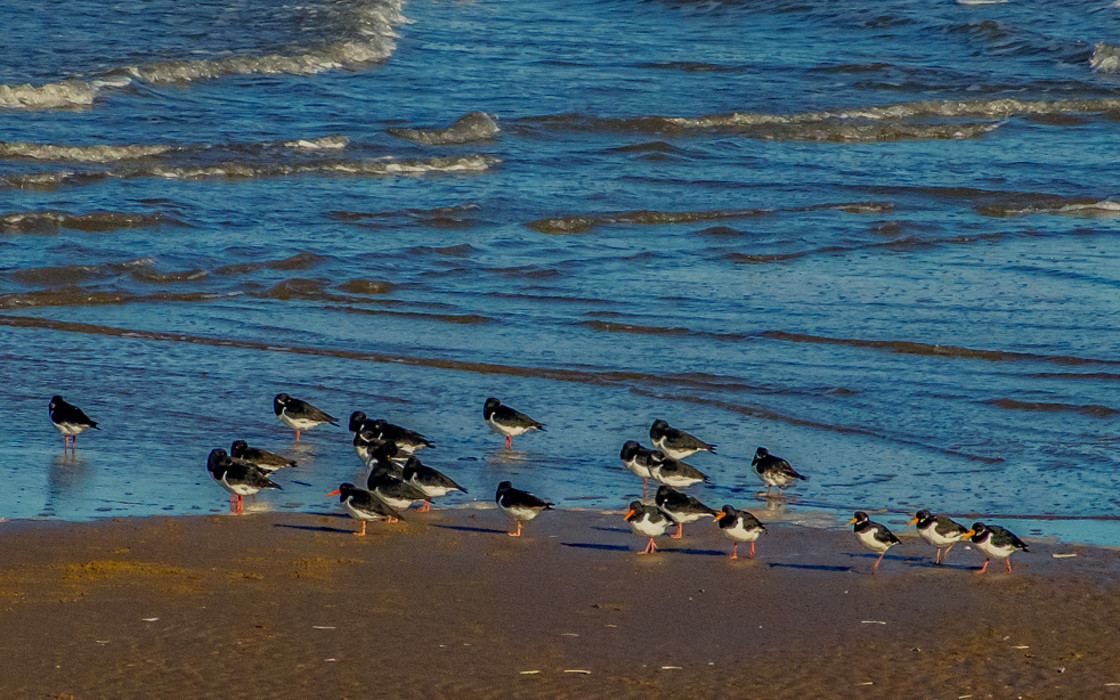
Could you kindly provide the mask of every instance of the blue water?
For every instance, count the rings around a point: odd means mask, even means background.
[[[205,454],[240,437],[301,462],[251,509],[330,511],[323,494],[363,472],[343,429],[317,428],[298,445],[271,412],[272,395],[284,390],[343,418],[358,409],[419,430],[439,444],[422,457],[470,489],[447,505],[487,502],[505,478],[567,507],[621,508],[641,487],[616,459],[619,447],[661,417],[719,446],[718,453],[689,459],[713,480],[694,492],[715,508],[725,502],[766,511],[749,458],[763,444],[809,476],[777,518],[885,510],[900,520],[919,508],[998,520],[1025,535],[1120,545],[1117,466],[1120,443],[1120,199],[1115,184],[1120,95],[1120,11],[1104,2],[794,2],[315,2],[286,6],[256,1],[186,3],[71,1],[62,13],[0,0],[6,40],[0,47],[0,352],[5,430],[0,439],[0,517],[61,519],[225,512],[226,496],[205,474]],[[497,396],[548,425],[506,452],[480,416],[487,396]],[[76,456],[65,456],[45,407],[56,392],[84,408],[104,429],[80,436]]]

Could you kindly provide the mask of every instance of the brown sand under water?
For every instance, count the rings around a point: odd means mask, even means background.
[[[972,575],[983,558],[958,544],[943,567],[931,566],[933,549],[911,536],[889,554],[877,575],[869,574],[874,559],[849,533],[775,524],[759,544],[757,559],[729,560],[730,543],[706,522],[687,526],[684,540],[662,539],[656,555],[636,555],[644,545],[616,514],[570,511],[548,513],[526,526],[523,539],[506,537],[508,522],[495,510],[438,510],[395,525],[372,523],[367,538],[352,537],[353,522],[343,517],[300,514],[121,519],[90,524],[9,522],[0,535],[4,563],[0,579],[0,694],[5,697],[520,697],[748,697],[942,698],[1120,696],[1120,638],[1113,634],[1120,607],[1116,583],[1120,554],[1110,550],[1038,543],[1013,557],[1015,571],[1007,576],[997,561],[984,576]]]

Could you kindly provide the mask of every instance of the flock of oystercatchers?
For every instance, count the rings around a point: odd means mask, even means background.
[[[710,479],[683,459],[700,452],[715,453],[715,446],[657,419],[648,431],[654,448],[646,448],[632,439],[623,444],[620,455],[624,467],[643,480],[643,497],[630,503],[625,518],[634,532],[649,539],[641,555],[656,552],[655,539],[676,525],[675,539],[683,537],[683,525],[710,517],[717,522],[722,533],[734,543],[730,558],[738,558],[739,543],[750,543],[749,557],[755,557],[755,543],[767,529],[752,513],[725,505],[717,512],[681,490]],[[369,469],[365,489],[347,481],[326,496],[337,497],[348,514],[362,524],[355,536],[365,536],[368,521],[403,519],[399,512],[419,503],[421,512],[430,509],[432,500],[455,491],[468,492],[451,478],[422,463],[414,453],[434,444],[420,433],[380,420],[370,420],[363,411],[354,411],[348,421],[355,451]],[[214,481],[230,493],[231,513],[244,513],[244,497],[264,490],[282,488],[269,477],[277,470],[297,464],[293,460],[234,440],[229,451],[217,447],[208,454],[207,469]],[[1027,551],[1027,545],[1005,528],[976,521],[969,529],[947,517],[920,509],[910,522],[925,541],[937,548],[935,564],[941,565],[949,551],[958,541],[969,540],[987,557],[978,573],[984,573],[991,559],[1005,559],[1007,573],[1011,573],[1010,555],[1019,550]],[[510,536],[521,536],[523,524],[555,505],[502,480],[494,497],[499,508],[517,523]],[[325,424],[339,426],[337,419],[307,402],[282,393],[274,397],[274,412],[279,420],[296,431],[297,444],[303,431]],[[543,424],[491,397],[483,406],[484,423],[505,437],[505,447],[511,450],[513,438],[534,430],[545,430]],[[64,450],[75,451],[78,434],[100,427],[81,410],[57,395],[51,398],[47,415],[64,438]],[[781,500],[782,489],[799,480],[807,480],[786,461],[759,446],[752,461],[752,468],[767,487],[767,500],[776,486]],[[887,528],[859,510],[849,522],[860,544],[880,555],[871,569],[874,574],[888,550],[901,541]],[[648,482],[652,477],[659,485],[652,504],[646,501]]]

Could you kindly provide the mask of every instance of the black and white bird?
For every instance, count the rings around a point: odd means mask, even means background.
[[[964,533],[963,538],[970,539],[986,557],[984,566],[975,573],[980,574],[985,572],[991,558],[1004,559],[1006,563],[1006,571],[1009,575],[1012,569],[1009,558],[1016,550],[1029,551],[1027,545],[1010,531],[1002,527],[993,525],[987,525],[982,522],[975,522],[971,529]]]
[[[691,465],[679,460],[666,457],[659,462],[652,462],[650,470],[652,476],[658,483],[680,489],[687,488],[698,483],[710,481],[708,477]]]
[[[955,544],[965,536],[968,529],[945,515],[933,514],[928,510],[924,509],[918,511],[908,525],[916,525],[919,535],[928,543],[936,547],[935,565],[939,565],[943,563],[945,557]],[[941,547],[946,547],[943,556]]]
[[[365,463],[370,472],[379,471],[389,474],[396,478],[403,480],[403,466],[408,457],[401,455],[395,443],[378,441],[369,451]]]
[[[215,481],[231,494],[230,500],[231,512],[237,514],[244,513],[243,496],[257,494],[260,490],[273,489],[281,489],[281,486],[270,480],[267,472],[254,465],[244,461],[231,458],[223,448],[214,448],[208,456],[207,469]]]
[[[368,463],[374,450],[387,443],[377,438],[373,430],[363,427],[354,435],[353,444],[356,453],[364,463]]]
[[[283,423],[296,431],[296,442],[300,442],[300,435],[302,430],[309,430],[319,425],[327,423],[336,426],[340,425],[335,418],[323,411],[302,400],[291,397],[285,393],[275,395],[274,402],[274,413]]]
[[[295,467],[297,463],[295,461],[274,453],[261,449],[249,447],[245,440],[237,440],[232,443],[229,454],[233,459],[247,462],[256,466],[266,472],[271,473],[286,467]]]
[[[351,412],[348,422],[348,430],[356,436],[370,421],[365,413],[359,410]]]
[[[645,504],[640,501],[636,500],[630,503],[625,519],[634,533],[649,538],[647,546],[638,554],[648,554],[656,551],[655,538],[663,535],[674,521],[656,506]]]
[[[671,427],[666,421],[659,419],[653,422],[650,428],[649,435],[654,446],[670,458],[680,460],[698,452],[703,451],[714,453],[716,446],[705,442],[684,431]]]
[[[435,469],[424,465],[416,456],[410,456],[403,466],[402,471],[402,477],[404,481],[424,493],[427,499],[421,507],[419,511],[424,512],[431,509],[432,499],[446,495],[454,491],[466,492],[468,491],[446,475]]]
[[[899,539],[885,526],[870,520],[866,512],[858,511],[848,523],[854,525],[853,531],[861,544],[874,552],[879,552],[880,556],[872,568],[872,573],[876,571],[886,552],[892,547],[900,543]]]
[[[655,505],[676,523],[678,527],[676,535],[670,535],[674,539],[679,539],[683,537],[683,524],[693,522],[716,515],[716,511],[705,505],[697,499],[666,485],[661,485],[655,495]]]
[[[433,443],[421,434],[417,432],[388,422],[383,419],[367,420],[364,424],[364,428],[368,429],[376,439],[395,443],[402,455],[410,455],[420,449],[427,447],[434,447]]]
[[[387,504],[396,510],[401,511],[405,510],[415,503],[424,503],[428,497],[418,488],[406,482],[391,470],[375,463],[367,479],[367,489]]]
[[[636,441],[630,440],[623,444],[620,454],[620,458],[626,468],[633,474],[643,479],[643,491],[642,498],[646,499],[648,482],[652,476],[651,467],[665,460],[665,455],[658,450],[645,448]]]
[[[384,519],[393,522],[404,519],[399,513],[371,492],[347,482],[340,484],[338,489],[325,495],[329,498],[338,495],[340,502],[351,517],[361,522],[361,530],[352,533],[356,536],[366,536],[366,522]]]
[[[61,395],[55,395],[50,400],[48,407],[48,415],[52,423],[64,437],[64,453],[68,446],[72,451],[76,451],[76,436],[91,428],[100,430],[97,422],[93,421],[85,414],[83,410],[65,401]]]
[[[515,519],[517,526],[516,532],[507,533],[511,536],[521,536],[522,523],[532,520],[544,511],[553,509],[554,504],[544,500],[526,491],[514,488],[510,481],[503,481],[498,485],[495,496],[495,500],[500,509],[509,517]]]
[[[767,497],[771,496],[771,487],[778,486],[778,497],[782,498],[782,488],[795,481],[809,479],[799,473],[785,460],[772,454],[764,447],[758,447],[752,462],[752,466],[760,478],[767,486]]]
[[[753,558],[755,554],[755,542],[767,531],[764,525],[752,514],[745,510],[738,510],[730,505],[724,505],[721,512],[715,516],[714,521],[717,522],[722,533],[734,542],[733,550],[730,559],[738,559],[737,550],[738,544],[749,542],[751,546],[748,557]]]
[[[484,404],[483,411],[484,422],[493,430],[504,436],[506,449],[512,449],[512,438],[523,434],[531,430],[545,430],[544,425],[528,416],[502,404],[498,398],[487,398]]]

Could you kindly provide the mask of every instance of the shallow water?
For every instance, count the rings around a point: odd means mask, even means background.
[[[688,460],[713,478],[695,493],[715,507],[727,502],[764,510],[748,461],[762,444],[809,476],[783,514],[887,510],[899,520],[922,506],[967,517],[1029,518],[1021,534],[1120,545],[1116,471],[1120,412],[1120,202],[1114,188],[1115,144],[1120,111],[1120,13],[1110,5],[1087,2],[974,4],[799,2],[335,2],[279,7],[254,0],[186,5],[156,2],[73,3],[57,18],[5,1],[10,40],[0,51],[0,369],[6,377],[0,516],[82,520],[106,515],[223,512],[227,503],[203,469],[208,450],[241,438],[300,460],[258,508],[330,510],[322,494],[362,474],[344,429],[316,428],[298,447],[270,411],[272,395],[285,390],[343,418],[356,408],[421,431],[439,444],[421,457],[471,490],[448,503],[487,501],[504,478],[569,507],[621,508],[641,486],[617,461],[619,447],[661,417],[718,445],[718,453]],[[548,425],[505,452],[480,417],[484,398],[496,395]],[[76,457],[66,457],[45,413],[55,392],[83,407],[104,429],[80,436]]]

